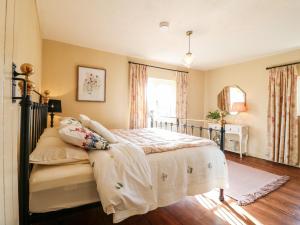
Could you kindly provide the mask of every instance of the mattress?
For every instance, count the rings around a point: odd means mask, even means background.
[[[54,211],[67,208],[70,208],[100,201],[98,195],[97,189],[92,170],[89,164],[72,164],[68,165],[51,166],[39,165],[35,165],[31,173],[30,180],[30,203],[29,207],[31,213],[40,213]]]

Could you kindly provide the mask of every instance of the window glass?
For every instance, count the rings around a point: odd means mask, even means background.
[[[147,97],[148,109],[148,113],[153,113],[154,116],[159,117],[175,117],[176,115],[176,81],[174,80],[169,80],[154,78],[148,78]]]

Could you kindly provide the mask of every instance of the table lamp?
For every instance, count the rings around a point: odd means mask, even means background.
[[[50,114],[50,119],[51,117],[50,123],[50,127],[53,127],[54,113],[61,113],[62,111],[61,104],[61,100],[50,99],[48,103],[48,111]]]

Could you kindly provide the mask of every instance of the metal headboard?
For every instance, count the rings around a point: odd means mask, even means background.
[[[20,151],[19,174],[19,225],[25,225],[29,224],[29,179],[31,167],[29,161],[29,156],[35,147],[40,137],[44,130],[47,126],[48,105],[43,103],[44,96],[38,92],[33,89],[33,83],[27,78],[33,71],[31,65],[27,64],[21,66],[21,73],[16,72],[16,67],[13,63],[12,85],[13,85],[12,91],[13,89],[12,98],[13,102],[16,102],[16,100],[20,100],[21,112],[20,137]],[[22,91],[22,96],[15,96],[15,91],[16,81],[20,81],[19,86]],[[39,102],[32,102],[32,93],[39,95]],[[24,78],[17,78],[20,76],[24,76]]]
[[[150,118],[150,127],[152,128],[156,128],[167,129],[171,131],[180,132],[188,134],[195,135],[195,131],[199,131],[199,136],[202,137],[203,135],[203,131],[207,131],[208,133],[208,138],[213,141],[213,133],[217,136],[219,140],[214,140],[220,147],[220,151],[221,149],[224,153],[225,136],[225,124],[220,124],[220,129],[215,129],[202,126],[193,125],[188,123],[189,119],[181,119],[174,117],[169,117],[154,119],[152,115]],[[170,122],[170,118],[175,120],[175,122]]]

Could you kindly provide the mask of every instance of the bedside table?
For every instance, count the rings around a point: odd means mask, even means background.
[[[239,150],[240,158],[242,158],[242,155],[245,154],[245,155],[247,154],[248,140],[249,134],[249,130],[248,126],[244,125],[236,124],[225,124],[225,143],[226,141],[226,134],[233,134],[238,135],[239,139]],[[208,128],[216,129],[220,130],[221,127],[220,124],[214,123],[208,123]],[[233,149],[225,149],[229,151],[235,152]]]

